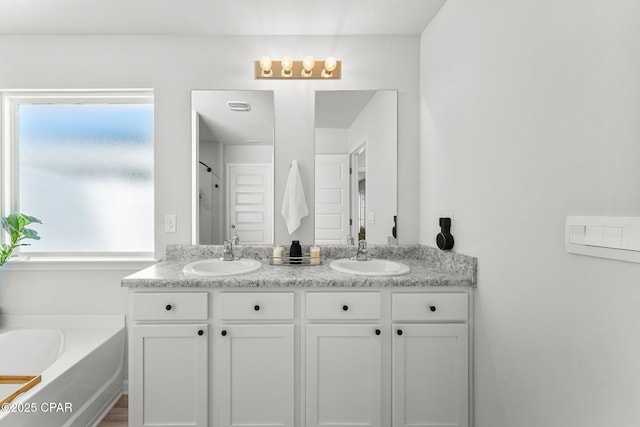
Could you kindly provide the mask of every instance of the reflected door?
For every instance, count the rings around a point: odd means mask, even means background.
[[[231,225],[235,225],[235,230],[240,238],[240,244],[271,244],[273,240],[273,208],[271,200],[272,188],[272,164],[227,164],[227,200],[228,212],[226,224],[227,239],[232,236]]]
[[[316,154],[315,160],[315,244],[340,244],[345,242],[349,232],[349,154]]]

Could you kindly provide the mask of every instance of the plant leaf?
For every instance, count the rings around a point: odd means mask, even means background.
[[[26,226],[27,225],[33,223],[37,223],[42,224],[42,221],[39,219],[35,217],[22,214],[25,219],[27,222]]]
[[[11,233],[18,232],[19,232],[19,223],[17,214],[11,214],[5,218],[5,222],[6,222],[8,228],[7,231]]]
[[[28,224],[36,223],[43,224],[38,218],[20,213],[13,213],[5,217],[1,217],[2,227],[9,235],[11,239],[10,244],[2,243],[0,247],[0,266],[6,263],[7,259],[11,256],[15,248],[21,246],[29,246],[29,244],[20,242],[25,239],[40,240],[40,237],[36,230],[25,228]]]
[[[27,225],[27,221],[23,214],[16,214],[17,221],[18,225],[18,231],[20,231]]]
[[[40,235],[39,237],[37,231],[31,229],[23,228],[22,231],[23,238],[33,239],[36,240],[40,240]]]

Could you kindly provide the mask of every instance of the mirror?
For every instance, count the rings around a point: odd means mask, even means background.
[[[237,235],[241,244],[272,244],[274,240],[273,174],[274,148],[274,97],[272,91],[193,90],[192,95],[192,138],[193,160],[197,167],[197,175],[194,171],[194,223],[193,244],[223,244],[223,241]]]
[[[316,91],[315,103],[315,244],[343,244],[365,239],[370,243],[384,244],[396,242],[397,196],[397,92],[392,90],[372,91]]]

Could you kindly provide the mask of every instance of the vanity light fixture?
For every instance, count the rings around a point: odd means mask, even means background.
[[[313,69],[315,65],[315,59],[311,56],[305,56],[302,63],[303,67],[302,76],[306,78],[311,77],[312,77],[313,73]]]
[[[281,77],[288,78],[292,76],[292,71],[294,64],[294,62],[291,56],[284,56],[280,62],[282,68],[281,73]]]
[[[341,62],[332,57],[328,57],[323,61],[317,60],[312,56],[305,56],[302,61],[294,61],[291,56],[285,56],[280,60],[272,60],[269,56],[264,56],[254,63],[255,79],[323,79],[327,80],[336,79],[341,79]]]
[[[337,61],[336,59],[332,57],[328,57],[325,61],[324,63],[324,67],[321,73],[322,77],[329,78],[331,77],[337,66]]]
[[[265,77],[269,77],[273,74],[271,69],[272,65],[272,61],[270,57],[268,56],[264,56],[260,58],[260,67],[262,71],[261,74]]]

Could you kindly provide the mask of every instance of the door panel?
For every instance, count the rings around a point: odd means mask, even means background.
[[[343,426],[350,425],[380,427],[381,409],[381,336],[374,333],[381,326],[373,325],[307,325],[306,346],[306,427]]]
[[[271,164],[227,164],[228,181],[227,202],[229,214],[227,218],[225,233],[229,239],[233,233],[230,228],[232,224],[236,226],[235,230],[240,238],[240,244],[273,244],[272,168]]]
[[[464,324],[422,324],[404,325],[394,324],[393,349],[392,391],[393,401],[393,427],[468,427],[468,326]]]
[[[223,325],[217,334],[216,343],[216,359],[218,380],[216,386],[218,390],[220,425],[226,427],[238,426],[247,427],[269,426],[274,427],[294,427],[294,325]]]
[[[349,154],[316,154],[315,160],[315,244],[344,244],[349,233]]]

